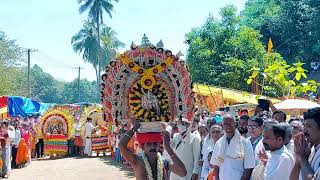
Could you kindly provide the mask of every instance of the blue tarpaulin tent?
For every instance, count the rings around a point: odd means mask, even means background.
[[[9,114],[11,117],[15,117],[18,115],[22,116],[23,117],[28,117],[35,114],[41,114],[50,107],[54,105],[55,104],[45,103],[40,103],[29,98],[22,97],[18,96],[9,96],[8,101],[8,108]]]

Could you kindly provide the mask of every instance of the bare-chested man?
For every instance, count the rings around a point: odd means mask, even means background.
[[[163,161],[159,154],[160,142],[146,142],[140,145],[144,153],[143,157],[138,156],[133,152],[127,148],[127,145],[134,133],[140,128],[140,123],[135,121],[134,127],[130,130],[123,134],[120,140],[119,147],[122,155],[131,165],[134,171],[137,180],[147,180],[151,179],[156,180],[168,180],[168,175],[164,167],[158,167],[158,164],[163,165]],[[163,139],[163,143],[164,149],[168,152],[174,164],[170,166],[170,171],[174,172],[177,175],[183,177],[187,175],[186,168],[182,162],[170,147],[170,134],[166,131],[162,132]],[[158,172],[161,168],[162,172]],[[161,177],[163,179],[157,179]]]

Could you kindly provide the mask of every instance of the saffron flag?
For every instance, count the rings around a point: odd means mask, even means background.
[[[269,38],[268,47],[268,53],[271,53],[273,46],[272,40],[273,39]]]

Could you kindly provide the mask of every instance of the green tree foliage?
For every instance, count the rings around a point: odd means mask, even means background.
[[[103,57],[101,57],[101,67],[100,71],[104,71],[106,66],[108,65],[111,60],[116,54],[116,50],[125,46],[126,45],[117,38],[117,34],[112,28],[102,24],[101,27],[101,36],[100,40],[102,45],[103,51]]]
[[[100,101],[101,100],[97,98],[96,93],[96,83],[95,81],[91,82],[85,79],[80,81],[80,99],[79,101],[78,92],[78,81],[77,79],[69,83],[65,83],[62,97],[62,102],[67,103],[85,102],[89,102],[96,103]]]
[[[266,42],[264,43],[265,45],[267,41],[271,35],[272,30],[274,29],[279,19],[279,15],[281,7],[280,6],[280,0],[248,0],[246,3],[245,9],[241,12],[241,25],[251,27],[260,32],[263,36],[262,42]]]
[[[4,95],[23,94],[23,89],[18,88],[17,84],[21,82],[19,78],[22,74],[21,70],[21,66],[24,64],[23,51],[15,42],[16,41],[8,39],[4,32],[0,31],[0,80],[1,84],[0,89],[0,95]]]
[[[305,64],[298,62],[291,65],[287,64],[285,61],[278,56],[274,62],[263,69],[257,68],[253,68],[250,70],[252,73],[250,77],[248,78],[247,83],[250,84],[254,81],[255,77],[259,76],[259,84],[261,89],[261,93],[264,93],[268,95],[277,95],[276,92],[278,92],[278,96],[290,97],[292,96],[294,97],[300,95],[301,93],[316,92],[317,88],[320,84],[312,80],[308,80],[306,71],[302,66]]]
[[[82,102],[89,102],[96,103],[101,100],[96,97],[97,91],[96,86],[96,81],[91,82],[85,79],[80,79],[80,99],[78,99],[78,81],[77,79],[71,82],[58,81],[51,75],[45,72],[38,66],[34,65],[30,70],[31,98],[40,102],[55,103],[73,103],[81,101]],[[10,40],[4,33],[0,31],[0,80],[1,84],[0,89],[0,96],[4,95],[9,96],[22,96],[27,97],[28,94],[27,89],[27,68],[25,64],[25,59],[24,59],[26,52],[17,45],[14,40]],[[106,32],[112,35],[116,35],[110,28]],[[112,41],[115,45],[121,45],[121,41]],[[88,52],[90,56],[90,51],[82,54],[86,58]],[[107,38],[104,38],[105,44],[109,43]],[[114,37],[110,36],[114,40],[118,40]],[[94,27],[92,31],[96,31]],[[79,33],[85,33],[84,31]]]
[[[96,96],[96,82],[94,81],[91,82],[85,79],[80,79],[80,98],[79,100],[78,87],[78,78],[70,82],[59,81],[55,79],[49,74],[45,72],[38,66],[34,65],[31,69],[31,84],[32,98],[39,101],[43,102],[52,103],[66,103],[89,102],[96,103],[100,100]]]
[[[193,80],[200,83],[207,83],[215,85],[244,90],[249,90],[249,86],[245,82],[249,74],[248,70],[255,66],[260,66],[263,64],[265,57],[265,51],[262,44],[259,40],[261,36],[258,31],[248,27],[240,26],[240,16],[237,15],[235,6],[229,5],[220,10],[221,19],[217,21],[214,17],[210,16],[202,27],[198,28],[194,28],[191,32],[186,35],[187,42],[189,43],[189,47],[187,56],[187,60]]]
[[[21,65],[24,61],[23,55],[23,50],[18,46],[14,40],[12,40],[8,39],[4,32],[0,31],[0,65],[9,67]]]
[[[80,7],[79,8],[79,12],[82,13],[88,10],[89,10],[88,16],[89,20],[96,22],[97,22],[97,24],[103,23],[103,12],[105,12],[110,16],[108,17],[112,17],[113,4],[111,3],[116,2],[119,0],[79,0]]]
[[[59,82],[56,80],[49,74],[43,71],[39,66],[35,65],[31,68],[30,75],[31,93],[31,97],[36,100],[37,100],[50,103],[60,103],[61,101],[61,89],[59,89]]]
[[[320,51],[319,47],[320,33],[319,35],[320,19],[319,17],[320,9],[319,1],[313,0],[248,0],[244,10],[242,13],[242,24],[253,28],[261,32],[263,36],[262,40],[266,46],[267,40],[272,37],[275,51],[280,53],[288,63],[293,63],[301,60],[302,62],[306,63],[306,67],[310,69],[309,63],[313,61],[319,60]]]

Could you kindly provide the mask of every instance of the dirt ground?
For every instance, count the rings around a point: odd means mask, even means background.
[[[131,180],[135,179],[132,170],[125,166],[112,160],[113,159],[109,156],[105,157],[81,158],[66,158],[53,160],[45,159],[35,160],[31,162],[31,164],[26,167],[19,169],[13,169],[9,178],[9,179],[16,180],[110,180]]]

